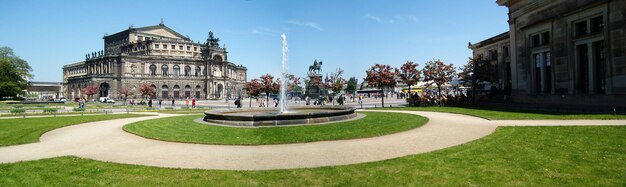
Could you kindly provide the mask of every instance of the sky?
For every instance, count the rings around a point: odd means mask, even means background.
[[[440,0],[436,1],[418,0],[379,1],[367,0],[295,0],[291,1],[273,0],[248,0],[168,1],[158,0],[148,1],[136,0],[79,1],[65,0],[52,1],[36,0],[0,0],[0,46],[7,46],[32,66],[35,81],[62,81],[62,65],[83,61],[86,53],[104,49],[103,38],[105,33],[112,34],[125,30],[131,25],[138,27],[157,25],[162,18],[165,25],[195,41],[205,41],[210,30],[229,51],[228,61],[248,67],[248,80],[267,73],[279,75],[281,67],[281,33],[285,33],[288,41],[288,72],[303,77],[314,60],[323,61],[322,74],[334,72],[338,67],[345,71],[344,78],[357,77],[362,82],[366,69],[377,63],[399,67],[408,60],[418,63],[420,69],[427,60],[438,59],[458,67],[466,63],[472,52],[467,48],[468,42],[478,42],[508,30],[507,9],[496,4],[494,0]]]

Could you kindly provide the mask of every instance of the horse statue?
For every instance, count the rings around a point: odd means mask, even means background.
[[[315,73],[319,73],[321,71],[321,67],[323,63],[324,62],[320,61],[315,60],[313,65],[309,66],[309,72]]]

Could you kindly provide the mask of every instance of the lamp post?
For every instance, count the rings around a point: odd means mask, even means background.
[[[476,92],[475,94],[476,80],[477,82],[476,77],[474,72],[470,72],[469,74],[471,79],[472,87],[472,105],[475,105],[475,96]],[[476,71],[474,70],[476,69],[472,70],[472,71]]]

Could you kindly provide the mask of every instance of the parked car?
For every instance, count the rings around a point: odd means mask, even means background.
[[[100,97],[99,100],[99,102],[106,103],[114,103],[116,102],[108,97]]]
[[[58,100],[62,102],[67,102],[67,99],[64,97],[62,97]]]

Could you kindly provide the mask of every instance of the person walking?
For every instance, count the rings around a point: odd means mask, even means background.
[[[237,108],[241,108],[242,106],[241,101],[241,97],[238,97],[235,102],[235,104]]]
[[[151,108],[152,108],[152,99],[150,98],[148,102],[148,107]]]
[[[162,99],[159,99],[158,102],[159,108],[163,107],[162,106]]]
[[[171,103],[172,101],[172,107],[176,106],[175,105],[175,99],[172,99]]]
[[[185,105],[188,109],[189,105],[189,103],[190,101],[188,96],[185,101]]]
[[[196,108],[196,100],[194,97],[192,100],[192,108]]]

